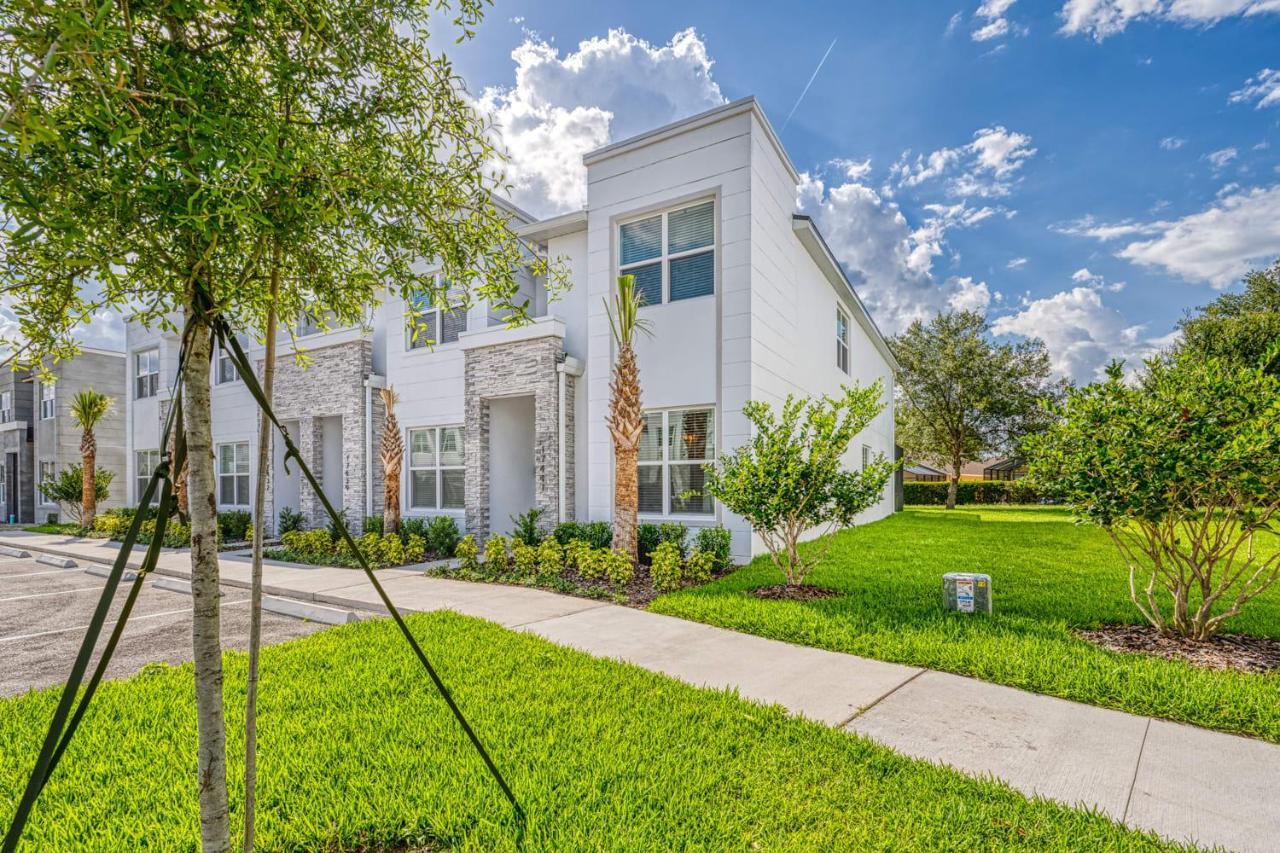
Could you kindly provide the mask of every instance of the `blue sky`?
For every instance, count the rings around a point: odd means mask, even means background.
[[[886,330],[947,307],[984,308],[999,333],[1043,337],[1060,373],[1087,381],[1113,355],[1135,360],[1164,343],[1184,310],[1209,301],[1247,270],[1280,256],[1280,69],[1280,19],[1280,0],[1094,0],[772,4],[497,2],[475,40],[450,51],[474,96],[501,124],[511,152],[516,201],[544,215],[581,206],[581,152],[744,95],[758,96],[805,181],[798,202],[814,216]],[[835,45],[788,123],[786,117],[834,38]]]

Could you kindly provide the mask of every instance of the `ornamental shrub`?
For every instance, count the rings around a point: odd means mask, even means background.
[[[383,564],[392,566],[403,565],[406,561],[406,549],[399,535],[395,534],[381,535],[379,551],[380,558]]]
[[[365,516],[363,523],[363,529],[365,533],[375,533],[380,534],[384,533],[383,516]]]
[[[424,539],[428,550],[437,555],[444,556],[454,553],[460,539],[460,533],[454,519],[449,516],[442,515],[434,517],[427,522],[419,535]],[[417,531],[408,531],[412,534]]]
[[[468,534],[459,541],[454,551],[454,556],[459,559],[463,568],[473,571],[479,568],[478,558],[479,550],[473,535]]]
[[[407,534],[404,538],[404,554],[406,563],[417,563],[424,560],[427,549],[426,543],[422,536],[415,534]]]
[[[122,538],[126,532],[132,520],[132,516],[126,516],[114,510],[108,510],[95,516],[93,531],[113,539]]]
[[[671,541],[663,541],[655,548],[651,555],[650,575],[655,590],[659,592],[668,592],[680,588],[683,576],[680,551],[677,545]]]
[[[247,532],[252,524],[252,517],[249,512],[242,510],[230,510],[217,512],[217,521],[221,542],[238,542],[247,540]]]
[[[425,538],[426,534],[426,530],[427,520],[420,517],[402,517],[400,524],[400,534],[404,537],[411,535],[417,535]],[[452,554],[452,549],[447,552],[440,552],[443,554]]]
[[[631,582],[634,576],[635,567],[630,558],[627,556],[609,549],[600,549],[599,553],[603,554],[602,561],[604,565],[604,574],[612,584],[618,587],[625,587]]]
[[[509,517],[513,525],[512,532],[512,540],[531,546],[537,546],[546,535],[541,526],[541,520],[545,513],[545,509],[537,508],[531,508],[525,512]]]
[[[508,542],[505,536],[498,534],[491,534],[484,543],[484,562],[487,569],[494,574],[505,573],[509,567],[508,548]]]
[[[723,527],[716,526],[700,528],[695,538],[695,553],[702,552],[710,557],[712,571],[723,571],[731,567],[731,532]]]
[[[565,568],[581,571],[584,560],[590,560],[589,555],[592,549],[586,542],[580,539],[570,539],[563,546]]]
[[[540,578],[548,579],[559,575],[563,569],[565,561],[563,547],[552,537],[546,537],[538,547],[538,560],[537,571]]]
[[[609,548],[612,544],[612,526],[607,522],[602,521],[590,522],[578,522],[568,521],[557,525],[553,534],[561,545],[566,545],[571,541],[578,540],[586,542],[591,548]]]
[[[659,526],[653,523],[641,523],[637,529],[637,553],[641,564],[650,564],[652,554],[662,541]]]
[[[605,577],[607,572],[607,562],[612,552],[608,549],[591,549],[584,540],[579,540],[581,547],[576,560],[579,573],[587,580],[597,580]]]
[[[957,485],[956,505],[975,504],[1038,504],[1046,502],[1047,498],[1024,479],[1015,481],[960,481]],[[904,482],[903,487],[904,503],[908,505],[945,505],[948,486],[947,482]]]
[[[281,535],[288,532],[302,530],[305,526],[305,520],[301,512],[289,507],[285,507],[280,510],[278,529]]]
[[[701,584],[709,581],[716,564],[716,555],[696,548],[689,556],[685,565],[685,576],[687,580],[695,584]]]
[[[537,547],[528,544],[523,541],[514,541],[512,547],[512,560],[516,573],[521,577],[530,577],[537,574],[539,556]]]

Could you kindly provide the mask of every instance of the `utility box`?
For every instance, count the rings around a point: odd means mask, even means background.
[[[975,612],[992,613],[992,588],[990,576],[985,574],[961,573],[948,573],[943,576],[943,600],[944,610],[971,613]]]

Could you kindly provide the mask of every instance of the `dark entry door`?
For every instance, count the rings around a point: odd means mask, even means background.
[[[18,454],[10,452],[5,455],[6,496],[7,500],[6,510],[15,522],[22,522],[21,496],[18,487]],[[4,518],[7,523],[10,519]]]

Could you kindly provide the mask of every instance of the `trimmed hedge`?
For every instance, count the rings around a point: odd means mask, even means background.
[[[1047,502],[1041,494],[1018,481],[962,481],[958,483],[957,505],[972,504],[1038,504]],[[904,503],[908,505],[945,505],[948,485],[944,482],[905,482],[904,487]]]

